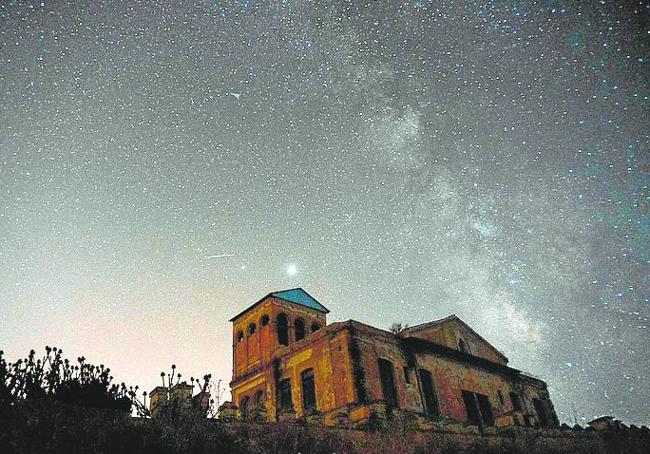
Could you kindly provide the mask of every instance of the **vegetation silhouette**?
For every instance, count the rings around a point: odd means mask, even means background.
[[[14,405],[22,401],[42,400],[46,399],[82,406],[118,410],[128,413],[134,408],[139,415],[144,416],[148,413],[143,401],[137,398],[138,386],[128,388],[124,383],[114,384],[110,369],[102,364],[98,366],[87,363],[85,357],[78,357],[76,364],[63,357],[63,351],[55,347],[46,346],[44,356],[37,358],[35,350],[31,350],[26,358],[18,360],[12,363],[5,360],[4,353],[0,351],[0,406]]]

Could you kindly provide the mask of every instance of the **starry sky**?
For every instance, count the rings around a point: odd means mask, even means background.
[[[186,377],[208,373],[229,382],[231,367],[231,330],[228,319],[270,291],[302,286],[331,310],[329,321],[354,319],[387,329],[394,321],[413,325],[456,313],[510,358],[511,365],[546,380],[561,420],[572,424],[610,413],[628,423],[648,424],[650,312],[650,102],[650,3],[646,1],[481,0],[349,1],[239,0],[114,1],[0,0],[0,346],[11,359],[48,344],[62,347],[68,355],[111,366],[117,380],[150,388],[158,384],[160,371],[174,363]]]

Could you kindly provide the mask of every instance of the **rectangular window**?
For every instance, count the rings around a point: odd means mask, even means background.
[[[309,413],[314,411],[317,409],[316,404],[316,395],[314,379],[313,369],[307,369],[301,373],[302,393],[303,414]]]
[[[512,404],[513,410],[516,411],[520,411],[524,410],[522,405],[521,400],[518,394],[514,392],[510,392],[510,397]]]
[[[542,427],[548,427],[551,425],[543,402],[538,399],[533,399],[533,405],[538,417],[539,425]]]
[[[481,394],[475,393],[478,403],[481,414],[482,419],[484,426],[489,427],[494,426],[494,418],[491,405],[488,396]]]
[[[291,393],[291,384],[290,379],[284,379],[280,381],[279,386],[278,392],[279,398],[279,406],[281,410],[292,410],[293,408]]]
[[[423,369],[419,369],[418,372],[422,389],[423,398],[425,409],[425,413],[427,417],[432,418],[440,415],[433,379],[431,372]]]
[[[461,390],[462,394],[462,398],[465,405],[467,417],[467,422],[472,425],[476,425],[480,428],[492,426],[494,425],[494,419],[490,402],[488,397],[485,395],[464,390]]]
[[[391,409],[397,407],[397,395],[394,378],[393,369],[394,371],[393,363],[385,359],[379,358],[378,361],[379,371],[381,384],[384,400],[388,409]]]
[[[481,421],[479,413],[478,406],[473,393],[468,391],[462,390],[462,398],[465,406],[467,417],[467,422],[472,425],[480,425]]]

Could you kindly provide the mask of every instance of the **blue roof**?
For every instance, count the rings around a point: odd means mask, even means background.
[[[314,298],[301,288],[296,288],[272,293],[269,295],[278,298],[326,313],[330,311],[327,309]]]
[[[325,313],[329,313],[329,310],[322,305],[314,298],[301,288],[296,288],[270,293],[246,309],[230,319],[231,322],[261,303],[269,297],[274,297]]]

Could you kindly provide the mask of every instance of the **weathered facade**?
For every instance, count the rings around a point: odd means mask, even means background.
[[[377,417],[384,418],[400,412],[422,419],[446,418],[480,427],[516,425],[557,427],[558,421],[545,383],[508,366],[508,359],[456,316],[404,329],[398,335],[354,321],[326,323],[327,309],[302,289],[293,289],[269,294],[233,318],[233,378],[231,383],[232,397],[239,417],[271,421],[289,420],[299,418],[329,425],[359,426]]]
[[[155,418],[166,417],[172,419],[192,414],[205,415],[210,405],[210,394],[204,390],[193,396],[194,387],[184,382],[176,384],[170,388],[165,386],[159,386],[154,388],[149,394],[149,409],[151,416]]]

